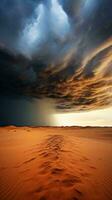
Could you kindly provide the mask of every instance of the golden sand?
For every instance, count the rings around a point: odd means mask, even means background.
[[[112,128],[80,128],[76,127],[72,128],[37,128],[23,127],[19,128],[15,127],[2,127],[0,130],[0,200],[112,200]]]

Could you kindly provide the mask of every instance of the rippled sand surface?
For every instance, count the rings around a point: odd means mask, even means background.
[[[78,127],[70,128],[34,128],[24,127],[20,128],[14,127],[4,127],[0,129],[0,200],[112,200],[112,128],[76,128]]]

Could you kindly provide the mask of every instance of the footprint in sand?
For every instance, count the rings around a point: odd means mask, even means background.
[[[74,191],[74,196],[69,200],[79,200],[83,195],[83,194],[80,190],[76,189]]]
[[[62,181],[62,185],[67,186],[65,187],[69,187],[73,186],[78,183],[81,183],[81,181],[79,177],[70,175],[68,177],[63,180]]]
[[[56,175],[61,175],[64,171],[64,169],[60,168],[54,168],[51,170],[51,174]]]
[[[34,157],[30,159],[25,161],[24,163],[23,161],[23,164],[27,164],[35,160],[37,158],[35,157]]]

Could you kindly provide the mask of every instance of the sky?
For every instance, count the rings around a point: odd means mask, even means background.
[[[0,111],[0,125],[8,125],[12,124],[17,125],[58,125],[101,126],[112,126],[112,46],[112,14],[111,10],[112,4],[112,0],[24,0],[2,0],[0,7]]]
[[[63,113],[59,114],[58,112],[58,114],[54,114],[55,124],[55,125],[60,126],[85,126],[83,127],[89,126],[96,127],[94,126],[107,127],[111,127],[112,125],[112,108],[108,108],[110,109],[105,109],[92,111],[88,111],[75,113],[69,113],[67,114]]]

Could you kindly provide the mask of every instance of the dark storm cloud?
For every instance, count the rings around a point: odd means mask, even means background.
[[[20,33],[24,26],[25,22],[26,19],[30,17],[31,17],[36,5],[41,1],[39,0],[35,1],[31,0],[3,0],[0,4],[0,41],[1,45],[3,45],[7,46],[11,48],[15,48],[16,44],[17,46],[17,41]]]
[[[112,105],[112,38],[112,15],[111,8],[112,2],[109,0],[73,0],[59,0],[36,1],[30,0],[15,0],[3,0],[0,6],[0,86],[1,96],[3,93],[15,96],[17,95],[29,98],[44,98],[46,97],[54,99],[57,108],[65,110],[85,110],[101,108]]]

